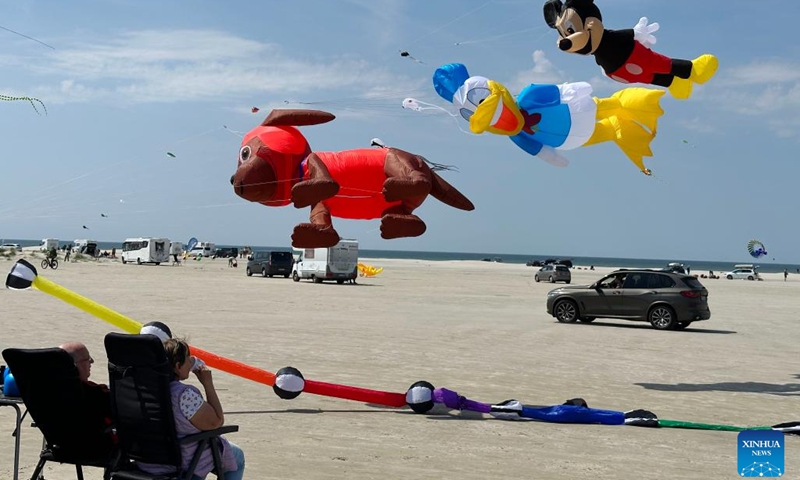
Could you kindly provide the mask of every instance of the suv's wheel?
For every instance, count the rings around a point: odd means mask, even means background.
[[[654,329],[661,330],[667,330],[672,329],[677,322],[675,315],[674,310],[668,306],[664,305],[657,305],[651,309],[648,315],[648,319]]]
[[[692,322],[676,322],[673,328],[675,330],[684,330],[690,326]]]
[[[300,278],[297,272],[296,271],[292,273],[292,278],[294,282],[299,282]]]
[[[266,268],[262,268],[262,275],[263,277],[267,277],[267,270]]]
[[[575,323],[578,319],[578,309],[576,303],[571,300],[560,300],[555,304],[554,309],[556,319],[562,323]]]
[[[252,272],[249,266],[248,268],[247,266],[246,271],[246,275],[249,276],[247,277],[252,276]]]
[[[747,279],[751,281],[755,279],[754,278],[753,276],[748,276]]]
[[[565,282],[566,284],[570,284],[571,282],[571,280],[566,280]]]
[[[733,276],[731,275],[727,275],[726,278],[730,280],[734,279],[733,278]]]
[[[537,274],[536,276],[535,274],[534,279],[536,283],[537,281],[537,284],[540,280]]]
[[[548,280],[550,283],[555,283],[554,278],[551,276],[550,277],[549,275]]]
[[[141,258],[137,258],[137,265],[141,265],[142,263]]]
[[[582,317],[578,319],[578,320],[583,323],[590,323],[594,321],[595,319],[595,317]]]

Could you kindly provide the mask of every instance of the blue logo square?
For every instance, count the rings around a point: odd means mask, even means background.
[[[741,477],[781,477],[785,472],[784,433],[776,430],[746,430],[739,433],[738,438],[738,472]]]

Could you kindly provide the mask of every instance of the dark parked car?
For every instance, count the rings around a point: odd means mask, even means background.
[[[694,277],[684,274],[643,269],[618,270],[591,285],[562,287],[549,292],[547,298],[547,312],[563,323],[573,323],[577,321],[588,323],[599,317],[650,322],[653,328],[660,330],[683,330],[693,322],[709,319],[711,314],[708,305],[708,290]]]
[[[226,247],[224,248],[217,248],[214,253],[213,258],[237,258],[239,254],[238,248],[232,247]]]
[[[260,273],[265,277],[272,277],[275,275],[282,275],[287,279],[292,272],[294,260],[291,252],[285,251],[255,251],[248,259],[246,270],[246,275],[251,276],[255,273]]]

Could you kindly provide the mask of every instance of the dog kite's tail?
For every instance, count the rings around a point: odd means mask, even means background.
[[[458,190],[447,182],[434,171],[431,171],[431,182],[432,186],[430,195],[449,206],[462,210],[471,211],[475,208],[472,202]]]

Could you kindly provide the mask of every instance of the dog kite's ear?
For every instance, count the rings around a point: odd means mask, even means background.
[[[271,111],[261,125],[264,126],[305,126],[326,123],[332,121],[336,117],[332,114],[327,112],[316,110],[277,109]]]
[[[557,20],[563,12],[564,6],[561,0],[548,0],[544,5],[543,9],[544,17],[546,22],[549,27],[555,29]]]

